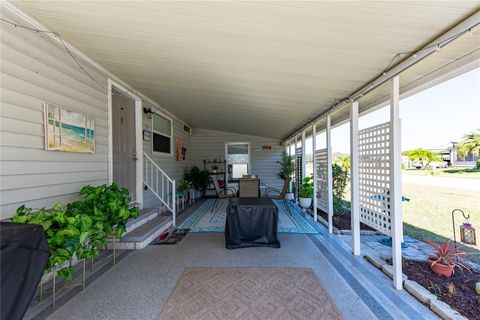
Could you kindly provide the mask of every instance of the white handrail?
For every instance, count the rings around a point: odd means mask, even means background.
[[[177,225],[176,224],[176,185],[175,180],[171,179],[154,161],[152,158],[150,158],[144,151],[143,156],[144,161],[143,166],[143,181],[144,185],[148,187],[153,194],[161,201],[166,208],[172,212],[173,222],[173,226]]]

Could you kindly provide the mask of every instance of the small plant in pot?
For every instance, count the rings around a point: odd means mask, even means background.
[[[216,165],[212,165],[211,168],[214,174],[215,173],[216,173],[219,168],[220,167]]]
[[[457,268],[462,269],[470,270],[466,266],[459,262],[459,257],[468,253],[460,250],[451,245],[451,241],[447,240],[444,244],[427,241],[432,247],[432,253],[428,257],[428,262],[431,269],[435,274],[449,278],[454,272],[455,267],[459,267]]]
[[[309,209],[312,203],[313,193],[313,179],[310,177],[305,177],[303,180],[302,184],[299,185],[299,204],[303,209],[304,213],[308,207]]]

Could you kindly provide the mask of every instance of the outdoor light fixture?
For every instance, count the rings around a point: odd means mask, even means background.
[[[475,229],[471,224],[467,223],[463,223],[460,227],[461,242],[465,244],[477,245],[476,244],[476,236]]]
[[[472,225],[467,222],[469,220],[470,216],[470,215],[464,213],[462,210],[458,209],[454,209],[451,214],[452,216],[453,233],[454,239],[454,244],[456,247],[456,242],[455,221],[454,217],[455,213],[461,213],[466,221],[460,226],[461,239],[461,242],[465,244],[469,244],[476,245],[476,237],[475,228],[471,226]]]
[[[145,107],[144,106],[143,111],[147,116],[148,119],[151,119],[152,115],[153,112],[152,112],[151,108],[147,108]]]

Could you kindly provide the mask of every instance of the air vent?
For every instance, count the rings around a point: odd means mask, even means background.
[[[184,125],[184,131],[189,134],[191,134],[192,130],[189,126]]]

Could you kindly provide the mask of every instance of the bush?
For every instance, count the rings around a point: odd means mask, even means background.
[[[333,189],[333,196],[337,198],[338,199],[343,199],[343,198],[348,181],[348,171],[337,164],[333,164],[332,167]]]
[[[59,276],[68,281],[73,278],[73,268],[71,263],[75,256],[78,260],[90,258],[98,254],[98,248],[106,244],[107,236],[114,235],[119,237],[126,231],[125,224],[130,218],[138,216],[138,208],[129,208],[128,190],[119,188],[114,184],[94,187],[86,186],[80,192],[83,198],[67,205],[56,204],[50,209],[42,208],[35,212],[24,205],[18,208],[15,216],[11,218],[11,222],[34,224],[41,225],[44,229],[51,254],[44,273],[57,269]]]
[[[480,169],[480,159],[476,161],[476,169]]]
[[[185,180],[191,183],[195,189],[200,191],[204,191],[208,188],[210,181],[210,175],[208,171],[204,170],[202,170],[196,166],[192,166],[191,168],[187,169],[184,173],[183,180]]]

